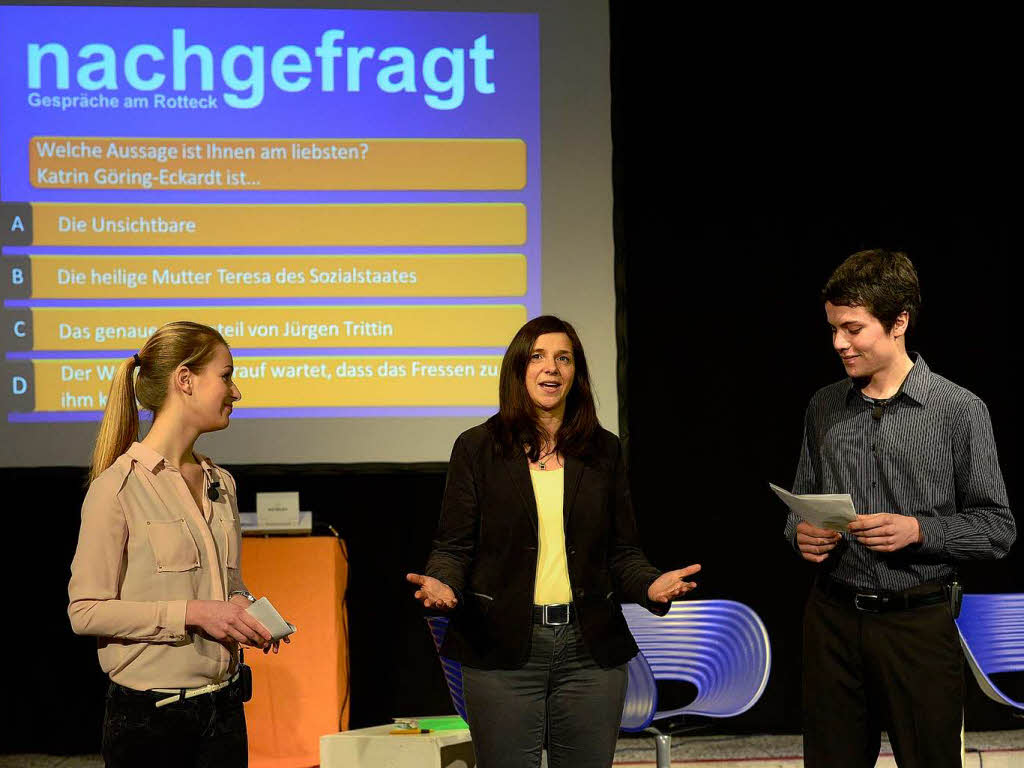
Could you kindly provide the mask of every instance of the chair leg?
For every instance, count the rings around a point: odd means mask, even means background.
[[[671,768],[671,734],[655,734],[656,760],[657,768]]]

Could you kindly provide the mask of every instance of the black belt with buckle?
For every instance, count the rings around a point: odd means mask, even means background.
[[[838,581],[830,577],[824,577],[817,580],[816,587],[826,596],[846,604],[861,612],[879,613],[911,609],[946,602],[947,596],[944,587],[939,584],[921,586],[933,586],[935,590],[911,593],[876,591],[851,586]]]
[[[573,604],[536,605],[533,606],[533,623],[548,626],[559,626],[571,624],[575,619],[575,610]]]

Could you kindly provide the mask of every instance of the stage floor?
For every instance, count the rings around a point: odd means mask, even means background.
[[[673,739],[672,758],[673,768],[764,768],[797,768],[803,765],[801,736],[797,735],[720,735],[708,736],[695,735]],[[1024,768],[1024,723],[1021,730],[966,733],[966,768]],[[655,766],[653,738],[641,736],[620,738],[616,749],[615,766]],[[876,768],[895,768],[896,764],[887,741],[884,737]]]
[[[794,735],[776,735],[746,736],[724,735],[696,736],[674,738],[672,754],[672,768],[723,768],[796,768],[802,765],[801,737]],[[1024,768],[1024,725],[1021,730],[977,732],[969,732],[966,736],[967,752],[965,768]],[[99,755],[55,756],[32,754],[0,755],[0,768],[102,768],[103,762]],[[621,737],[616,749],[615,766],[655,766],[653,739],[645,736]],[[877,768],[894,768],[895,764],[887,742],[883,741]]]

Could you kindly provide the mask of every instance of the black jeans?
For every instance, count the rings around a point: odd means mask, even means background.
[[[107,768],[245,768],[248,762],[247,734],[240,686],[237,682],[219,691],[155,708],[154,703],[167,695],[136,691],[111,683],[107,693],[102,746],[102,752]]]
[[[964,692],[962,651],[948,602],[883,613],[867,613],[823,594],[816,586],[807,601],[804,623],[803,656],[804,757],[807,768],[871,768],[878,759],[881,729],[887,730],[897,764],[903,768],[961,768],[961,735]]]
[[[485,670],[463,667],[463,685],[468,717],[478,768],[528,768],[539,766],[546,732],[549,768],[608,768],[612,763],[623,709],[627,680],[626,664],[606,669],[599,666],[585,648],[577,626],[572,624],[558,627],[534,625],[529,659],[522,668],[509,670]]]

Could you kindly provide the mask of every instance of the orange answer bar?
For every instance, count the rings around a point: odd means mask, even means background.
[[[100,256],[38,255],[30,256],[32,298],[193,298],[343,296],[523,296],[526,290],[526,257],[519,253],[504,254],[459,254],[371,256],[325,255],[239,256],[234,255]]]
[[[275,204],[117,204],[95,203],[33,203],[33,245],[52,246],[366,246],[522,245],[526,238],[526,206],[518,203]]]
[[[189,320],[217,328],[231,345],[243,348],[358,347],[505,347],[526,319],[525,305],[361,306],[163,307],[38,307],[30,310],[33,348],[49,350],[121,350],[138,348],[159,326],[174,320]]]
[[[526,145],[521,139],[402,139],[344,138],[302,139],[83,137],[36,136],[29,141],[30,181],[36,188],[93,189],[337,190],[358,189],[389,190],[519,190],[526,185]]]
[[[501,356],[376,356],[318,357],[236,357],[234,379],[243,397],[236,408],[383,406],[496,406],[498,401],[498,374]],[[112,377],[121,360],[114,359],[33,360],[35,405],[36,411],[97,410],[103,408]]]

